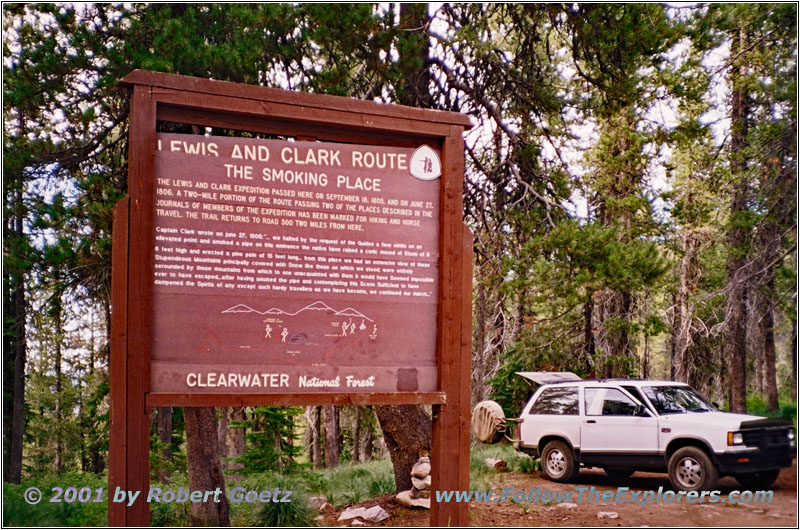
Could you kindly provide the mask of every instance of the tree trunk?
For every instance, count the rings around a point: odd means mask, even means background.
[[[747,350],[751,356],[752,366],[751,373],[748,378],[748,385],[752,384],[754,393],[764,397],[764,352],[765,342],[764,315],[769,303],[768,298],[765,294],[765,287],[759,283],[759,278],[750,279],[748,295],[749,306],[748,311],[747,336]]]
[[[773,412],[778,410],[779,405],[778,398],[775,339],[774,334],[774,322],[773,305],[772,301],[775,297],[774,290],[774,275],[771,268],[767,273],[768,275],[766,287],[767,296],[765,296],[763,301],[764,305],[761,324],[763,339],[763,360],[764,372],[763,381],[768,410]]]
[[[62,403],[62,334],[63,336],[62,321],[61,292],[54,294],[55,302],[54,314],[56,331],[54,339],[55,355],[54,363],[55,379],[55,441],[56,445],[55,450],[55,467],[57,475],[61,475],[63,471],[63,436]],[[57,277],[56,282],[60,281]]]
[[[246,447],[245,430],[243,427],[235,427],[229,429],[229,438],[230,442],[228,448],[228,456],[230,459],[228,469],[241,469],[245,465],[234,460],[244,455]],[[232,407],[230,413],[230,418],[231,422],[241,422],[245,421],[245,407]],[[239,480],[239,475],[229,475],[232,480]]]
[[[746,332],[747,310],[747,296],[746,283],[743,277],[747,259],[738,256],[745,243],[746,235],[741,228],[732,228],[729,233],[729,241],[731,249],[731,255],[728,259],[728,271],[729,275],[726,317],[728,333],[725,351],[728,362],[728,387],[730,411],[740,413],[746,412],[746,352],[747,336]],[[731,209],[740,213],[744,208],[744,200],[741,193],[737,192]]]
[[[487,313],[487,289],[483,282],[479,281],[476,286],[475,321],[476,324],[473,335],[472,376],[472,403],[477,403],[484,400],[485,396],[484,387],[484,383],[486,347],[486,323],[489,317]]]
[[[673,331],[674,343],[674,355],[672,371],[674,380],[687,383],[691,380],[695,367],[689,354],[689,350],[693,343],[691,325],[693,308],[690,304],[690,295],[696,288],[699,272],[697,264],[700,242],[697,234],[688,231],[683,234],[682,243],[683,256],[681,260],[679,284],[675,299],[675,319]]]
[[[747,287],[745,279],[745,269],[747,262],[747,251],[748,233],[742,218],[747,209],[747,180],[746,176],[747,164],[744,153],[747,143],[747,92],[741,80],[746,73],[744,65],[732,69],[731,142],[732,158],[731,167],[734,178],[738,179],[731,201],[729,226],[727,235],[729,250],[727,265],[728,277],[728,291],[726,313],[727,340],[725,351],[728,362],[728,387],[730,412],[746,413],[746,357]],[[743,27],[733,43],[731,51],[732,56],[747,48],[747,37]]]
[[[431,452],[431,419],[423,407],[418,405],[385,405],[374,407],[384,435],[384,439],[391,456],[394,472],[397,492],[408,490],[412,487],[410,472],[414,464],[418,459],[422,451]]]
[[[751,341],[752,346],[753,366],[753,381],[755,393],[765,397],[765,383],[764,379],[765,371],[764,367],[765,357],[766,338],[764,335],[763,320],[758,323],[759,328],[758,333],[754,333],[756,340]],[[748,331],[748,336],[751,334]]]
[[[157,407],[156,411],[157,417],[157,433],[159,441],[164,445],[161,451],[161,456],[165,461],[172,462],[172,407]],[[166,483],[170,480],[171,474],[167,469],[160,468],[156,471],[159,482]]]
[[[431,77],[429,67],[429,39],[425,29],[429,21],[427,11],[428,3],[400,3],[400,24],[402,31],[399,38],[402,42],[400,60],[404,78],[404,82],[398,94],[399,102],[404,105],[425,108],[432,108],[433,102],[430,90]]]
[[[11,336],[13,356],[13,390],[10,435],[10,448],[9,465],[6,478],[8,482],[19,484],[21,480],[25,419],[25,379],[26,355],[26,338],[25,334],[26,314],[24,283],[24,273],[20,270],[10,272],[10,300],[11,312],[6,318],[12,321],[10,325],[12,330]],[[25,214],[21,188],[21,179],[16,185],[20,187],[13,192],[15,205],[13,221],[9,219],[9,224],[13,226],[13,237],[19,241],[24,240],[23,221]],[[6,328],[4,320],[4,333]]]
[[[792,320],[792,401],[797,401],[797,320]]]
[[[324,437],[325,441],[324,446],[325,468],[335,468],[339,466],[339,437],[335,406],[330,405],[323,407],[324,415]]]
[[[355,464],[359,463],[360,454],[361,420],[361,407],[356,405],[355,410],[355,415],[353,431],[353,441],[351,461],[354,465]]]
[[[797,331],[797,321],[792,319],[792,347],[791,351],[792,371],[792,381],[791,396],[793,401],[797,401],[797,360],[798,354]]]
[[[10,473],[11,469],[11,448],[14,402],[14,396],[15,372],[14,368],[16,351],[15,344],[15,338],[13,332],[6,332],[6,326],[4,321],[3,328],[3,386],[4,390],[3,395],[3,463],[4,475],[3,480],[7,482],[11,481]],[[8,315],[9,320],[14,318],[12,313],[13,301],[13,289],[8,293],[7,288],[11,283],[11,275],[4,271],[3,278],[3,315]],[[4,237],[8,238],[5,222],[3,226]]]
[[[598,301],[595,305],[600,306],[597,321],[597,327],[601,331],[600,336],[597,340],[597,347],[603,351],[604,357],[601,364],[596,371],[598,377],[623,377],[628,375],[629,360],[633,357],[630,345],[630,339],[627,325],[630,321],[632,298],[630,292],[626,290],[613,290],[606,287],[598,296]]]
[[[187,459],[189,479],[189,489],[193,491],[219,491],[215,499],[209,498],[208,502],[191,502],[191,525],[196,526],[230,526],[228,502],[226,496],[224,478],[219,458],[216,415],[214,407],[185,407],[184,413],[186,432]]]
[[[309,460],[314,469],[321,469],[323,463],[322,461],[320,435],[320,411],[318,406],[307,406],[305,413],[306,427],[306,432],[304,437]]]
[[[324,465],[322,453],[322,422],[321,418],[322,414],[321,407],[317,406],[311,407],[309,428],[312,429],[311,452],[311,460],[313,463],[314,469],[321,469]]]
[[[226,459],[228,455],[228,425],[229,407],[222,407],[218,409],[220,413],[218,423],[218,446],[220,461],[223,470],[227,468],[229,463]]]
[[[360,461],[365,463],[371,461],[373,454],[373,441],[374,443],[373,432],[370,421],[369,428],[363,428],[362,430],[360,446],[361,450]],[[367,407],[365,411],[372,415],[371,408]]]
[[[594,303],[591,294],[588,299],[584,304],[583,308],[584,326],[584,337],[583,350],[586,360],[589,374],[600,375],[595,373],[595,356],[596,352],[594,336],[593,319]]]
[[[678,302],[677,292],[675,292],[672,297],[673,307],[671,318],[671,328],[670,335],[667,340],[667,351],[669,362],[669,380],[676,381],[677,361],[677,352],[676,347],[677,343],[678,329],[680,325],[680,316],[677,308],[678,306],[677,300]]]

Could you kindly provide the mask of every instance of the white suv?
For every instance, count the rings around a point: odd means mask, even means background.
[[[568,482],[576,476],[580,466],[603,468],[609,476],[628,477],[636,470],[667,471],[673,488],[686,491],[714,490],[720,475],[733,475],[743,486],[754,489],[770,487],[782,468],[791,466],[795,449],[793,428],[789,421],[722,412],[686,384],[666,381],[630,380],[583,380],[569,372],[517,372],[522,376],[541,385],[524,406],[519,422],[519,439],[514,441],[517,448],[535,457],[541,457],[543,472],[554,482]]]

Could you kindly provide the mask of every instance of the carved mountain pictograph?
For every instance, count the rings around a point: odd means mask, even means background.
[[[320,364],[332,353],[345,351],[363,341],[377,340],[378,328],[375,321],[351,306],[338,310],[319,300],[294,311],[288,311],[275,306],[262,312],[245,304],[237,304],[219,312],[226,317],[213,329],[208,329],[197,351],[203,359],[206,353],[214,351],[229,353],[244,362],[262,362],[277,361],[300,365]]]

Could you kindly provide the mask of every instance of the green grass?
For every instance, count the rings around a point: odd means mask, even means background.
[[[492,445],[485,445],[480,448],[472,448],[470,456],[470,488],[477,491],[491,489],[491,485],[496,479],[501,478],[503,473],[488,467],[484,461],[488,458],[497,458],[503,460],[507,463],[506,472],[515,471],[525,473],[530,473],[538,469],[538,463],[524,453],[515,450],[509,442]]]
[[[93,491],[89,499],[94,499],[94,492],[99,488],[107,489],[106,479],[92,474],[70,473],[60,476],[48,476],[33,480],[23,481],[20,485],[3,483],[3,526],[106,526],[106,502],[64,502],[62,493],[62,502],[51,503],[54,487],[59,487],[66,491],[70,486],[77,489],[88,488]],[[41,501],[33,506],[25,501],[24,492],[31,487],[37,487],[42,493]]]
[[[228,495],[234,487],[241,487],[248,491],[260,491],[277,489],[294,491],[291,503],[252,502],[230,503],[230,518],[233,526],[314,526],[316,513],[306,508],[309,496],[324,496],[337,508],[361,502],[374,497],[396,492],[391,460],[387,459],[358,465],[345,464],[333,470],[302,469],[286,476],[271,472],[248,475],[235,482],[227,480],[226,488]],[[79,526],[94,527],[106,525],[107,503],[107,478],[89,474],[71,473],[60,477],[48,476],[26,481],[22,485],[4,484],[3,497],[3,526]],[[491,483],[502,478],[503,474],[487,467],[483,461],[488,457],[500,458],[507,462],[509,471],[529,472],[534,467],[531,458],[514,450],[509,443],[472,449],[470,461],[471,489],[492,489]],[[190,503],[150,503],[152,526],[190,526]],[[49,503],[51,489],[57,485],[63,487],[89,488],[93,491],[102,487],[105,493],[102,503]],[[188,476],[184,473],[174,473],[168,485],[154,482],[150,486],[176,490],[181,486],[188,490]],[[28,505],[23,497],[26,488],[36,486],[45,494],[39,505]]]
[[[308,496],[323,495],[337,507],[361,502],[375,496],[394,493],[394,477],[390,459],[358,465],[345,464],[334,470],[301,470],[287,477],[271,472],[248,475],[235,482],[227,480],[226,491],[229,496],[233,487],[241,487],[248,491],[274,490],[293,491],[291,503],[253,502],[230,503],[230,518],[233,526],[314,526],[316,513],[308,508]],[[107,478],[89,474],[72,473],[59,476],[48,476],[26,481],[19,485],[3,483],[3,526],[43,526],[90,527],[107,526]],[[191,526],[189,503],[150,503],[152,526]],[[104,495],[101,503],[49,503],[54,486],[82,488],[87,487],[92,490],[92,499],[96,489],[103,488]],[[176,490],[181,486],[188,490],[188,476],[184,474],[173,474],[169,484],[151,483],[151,487]],[[23,496],[25,491],[34,485],[43,492],[42,501],[36,505],[26,503]]]
[[[337,507],[357,503],[372,497],[395,492],[395,485],[392,465],[389,459],[373,461],[365,464],[353,465],[346,464],[332,470],[304,470],[301,474],[310,494],[325,496],[331,504]]]

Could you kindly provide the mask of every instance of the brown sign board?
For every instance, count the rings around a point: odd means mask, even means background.
[[[158,133],[155,167],[153,330],[151,391],[178,393],[359,392],[436,391],[436,324],[438,277],[440,154],[430,146],[394,147]]]
[[[115,207],[113,232],[109,463],[109,487],[141,492],[149,488],[150,410],[155,406],[366,405],[428,404],[433,406],[431,473],[433,490],[466,490],[469,486],[469,425],[471,333],[471,235],[462,222],[463,130],[471,125],[467,118],[458,114],[136,70],[119,82],[131,95],[128,196]],[[134,504],[109,503],[109,526],[149,526],[149,508],[142,495]],[[159,121],[291,139],[271,140],[240,136],[158,133]],[[431,503],[431,525],[468,525],[466,503]]]

